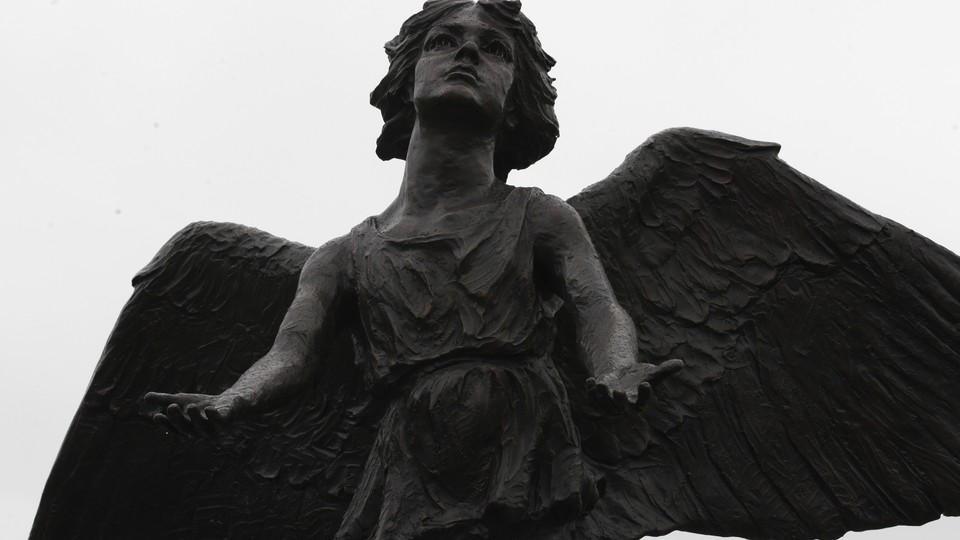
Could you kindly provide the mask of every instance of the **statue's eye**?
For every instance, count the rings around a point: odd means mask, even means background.
[[[495,56],[497,56],[505,60],[511,60],[511,54],[509,48],[503,43],[499,41],[492,41],[484,47],[484,51]]]
[[[451,48],[455,46],[455,43],[452,37],[446,34],[439,34],[427,40],[425,47],[426,50],[436,50],[440,49]]]

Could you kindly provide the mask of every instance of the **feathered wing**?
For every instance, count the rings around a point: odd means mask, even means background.
[[[300,269],[314,249],[233,224],[197,223],[178,233],[134,280],[135,291],[120,315],[46,485],[30,538],[35,539],[92,538],[229,538],[331,537],[338,527],[372,436],[365,393],[359,392],[360,372],[355,368],[350,316],[336,323],[342,328],[323,358],[324,368],[314,387],[302,394],[299,404],[238,422],[217,436],[192,441],[165,432],[142,415],[141,397],[148,391],[216,393],[228,387],[269,348],[295,292]]]
[[[607,494],[592,513],[578,523],[576,538],[633,538],[680,529],[704,534],[786,539],[837,538],[847,531],[923,522],[960,513],[960,363],[960,258],[897,223],[870,213],[786,165],[776,157],[780,146],[705,131],[678,129],[657,134],[634,152],[610,177],[569,201],[583,217],[620,301],[638,324],[642,354],[654,362],[677,356],[688,364],[682,375],[661,385],[645,415],[614,417],[590,407],[569,344],[561,342],[557,351],[587,454],[607,476]]]
[[[570,342],[560,341],[556,351],[588,456],[606,475],[608,493],[574,531],[577,538],[629,538],[679,529],[709,534],[781,539],[836,538],[846,531],[925,521],[960,512],[960,406],[952,401],[960,389],[960,260],[944,249],[894,223],[865,211],[778,161],[775,146],[708,132],[675,129],[652,138],[607,179],[570,201],[582,215],[619,297],[640,328],[642,353],[652,361],[680,356],[688,365],[682,375],[661,385],[645,415],[611,416],[588,403]],[[177,234],[135,280],[135,290],[113,332],[46,486],[30,538],[330,537],[337,528],[373,435],[378,413],[360,388],[352,331],[359,327],[347,314],[323,361],[324,373],[298,404],[235,425],[218,437],[192,441],[166,434],[139,414],[140,397],[147,391],[219,392],[267,350],[295,291],[299,269],[312,250],[236,224],[196,224]]]

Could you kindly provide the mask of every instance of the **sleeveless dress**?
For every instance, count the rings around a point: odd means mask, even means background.
[[[389,396],[389,404],[363,471],[363,475],[335,539],[340,540],[391,540],[512,536],[521,530],[568,522],[590,509],[598,498],[597,479],[583,462],[578,435],[568,408],[566,394],[549,354],[556,329],[552,318],[561,301],[539,289],[534,274],[533,235],[525,214],[529,202],[544,193],[536,189],[505,186],[493,201],[469,210],[464,227],[457,231],[398,238],[380,230],[376,218],[370,218],[352,230],[356,289],[362,325],[367,337],[365,371],[373,388]],[[514,523],[510,531],[497,531],[501,523]]]

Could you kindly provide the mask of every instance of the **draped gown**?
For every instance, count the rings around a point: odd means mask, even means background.
[[[496,533],[499,523],[512,522],[511,532],[569,521],[591,508],[598,498],[598,480],[583,461],[578,433],[572,421],[564,388],[550,357],[555,331],[553,317],[562,301],[540,287],[535,277],[534,235],[526,213],[531,200],[546,196],[538,189],[505,186],[491,202],[468,209],[462,229],[412,236],[397,236],[382,230],[376,217],[366,220],[352,231],[355,282],[362,325],[366,334],[365,369],[372,386],[389,397],[390,403],[365,466],[363,477],[339,530],[337,540],[447,538],[483,531]]]

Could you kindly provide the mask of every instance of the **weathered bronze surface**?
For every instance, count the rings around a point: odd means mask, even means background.
[[[311,537],[344,539],[513,538],[631,538],[677,530],[755,538],[835,538],[850,530],[919,523],[960,512],[960,435],[957,396],[960,341],[960,261],[945,249],[838,196],[777,159],[778,146],[695,129],[668,130],[649,139],[605,180],[566,202],[539,190],[507,185],[509,171],[529,166],[551,151],[559,133],[550,68],[554,65],[516,1],[429,1],[387,46],[391,69],[370,97],[385,119],[376,154],[407,161],[398,196],[390,206],[317,250],[234,224],[196,223],[179,232],[134,280],[135,293],[123,310],[48,482],[31,538]]]

